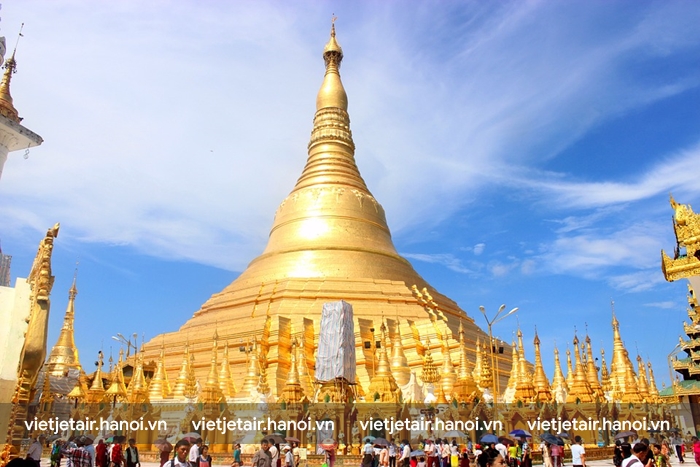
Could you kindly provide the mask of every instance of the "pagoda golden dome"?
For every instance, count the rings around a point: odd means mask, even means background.
[[[305,343],[300,350],[312,357],[320,326],[322,303],[343,299],[352,305],[354,310],[358,378],[366,390],[376,370],[375,356],[361,350],[367,342],[375,342],[374,329],[380,327],[379,315],[396,316],[386,322],[392,331],[387,339],[401,344],[409,369],[418,376],[423,362],[422,338],[434,338],[451,354],[451,360],[459,358],[458,329],[460,320],[464,321],[465,337],[471,345],[480,337],[485,341],[486,336],[456,303],[430,286],[395,249],[382,205],[371,194],[357,167],[348,110],[348,99],[339,74],[343,54],[332,27],[330,39],[324,49],[325,74],[318,94],[306,165],[290,194],[283,200],[277,210],[266,247],[233,282],[222,291],[213,295],[178,331],[156,337],[146,345],[146,358],[157,359],[161,342],[165,342],[167,371],[177,374],[185,342],[190,341],[189,352],[197,356],[194,368],[200,381],[206,379],[212,329],[217,329],[220,338],[246,350],[245,342],[257,342],[257,356],[241,351],[231,356],[231,374],[237,382],[250,376],[246,363],[252,357],[261,363],[253,370],[258,376],[263,369],[273,394],[281,392],[290,370],[293,337]],[[310,358],[297,361],[303,387],[312,376],[313,362]],[[510,362],[499,357],[496,365],[504,379],[510,369]],[[253,380],[246,382],[235,398],[243,397],[252,389]],[[411,374],[396,375],[404,383]]]

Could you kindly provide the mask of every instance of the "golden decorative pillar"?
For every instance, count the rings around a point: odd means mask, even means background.
[[[258,352],[257,339],[254,335],[252,346],[246,345],[247,372],[240,391],[236,396],[236,398],[251,398],[255,392],[256,393],[260,382],[261,372],[261,366],[259,361]]]
[[[658,389],[656,384],[654,375],[651,362],[649,361],[647,364],[649,375],[649,392],[651,401],[656,403],[660,401],[660,397]]]
[[[175,385],[172,393],[172,397],[177,400],[184,400],[185,398],[186,387],[187,387],[188,376],[190,372],[190,360],[189,341],[186,341],[184,351],[183,358],[178,376],[175,382]]]
[[[461,403],[470,403],[477,397],[481,395],[474,380],[468,362],[466,345],[464,337],[464,329],[460,320],[459,335],[460,363],[457,375],[457,380],[452,397],[457,399]]]
[[[567,349],[566,353],[567,357],[567,370],[566,383],[568,388],[570,389],[573,385],[575,377],[572,365],[571,353],[570,350],[567,344]]]
[[[477,386],[481,387],[480,383],[482,370],[482,359],[480,338],[478,336],[476,342],[475,360],[475,364],[472,373],[473,378]]]
[[[552,402],[552,395],[548,379],[546,375],[542,364],[540,346],[540,339],[535,328],[534,346],[535,356],[535,362],[534,383],[536,391],[535,400],[542,402]]]
[[[143,369],[143,352],[141,351],[135,356],[136,364],[133,375],[127,388],[127,399],[130,404],[138,404],[149,403],[149,391],[148,384],[146,381]]]
[[[506,389],[504,392],[503,400],[507,403],[511,403],[515,401],[515,393],[518,380],[519,368],[519,350],[516,343],[514,341],[511,343],[512,353],[512,358],[511,369]]]
[[[103,383],[103,377],[102,368],[104,364],[104,354],[99,350],[98,355],[97,368],[94,374],[94,377],[90,387],[87,392],[86,401],[91,404],[96,404],[103,401],[105,396],[105,391]]]
[[[605,351],[601,347],[601,384],[604,394],[609,395],[612,390],[610,376],[608,371],[607,364],[605,358]]]
[[[642,359],[640,355],[637,355],[638,372],[637,381],[637,387],[640,394],[643,400],[650,402],[649,391],[646,374],[646,368]]]
[[[452,394],[457,377],[456,371],[452,362],[448,342],[449,337],[446,333],[441,339],[442,343],[441,347],[443,358],[443,364],[441,368],[441,375],[440,384],[443,394]]]
[[[112,380],[110,386],[105,393],[105,396],[110,400],[114,402],[123,402],[126,400],[127,390],[125,385],[122,366],[123,362],[123,349],[120,349],[119,358],[112,372]]]
[[[490,393],[493,382],[493,374],[491,369],[490,360],[487,356],[486,344],[484,342],[480,350],[482,363],[481,366],[481,376],[479,380],[479,386],[483,394],[484,393]]]

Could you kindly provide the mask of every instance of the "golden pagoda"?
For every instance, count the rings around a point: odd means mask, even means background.
[[[160,354],[158,359],[155,373],[149,384],[149,399],[154,402],[163,400],[169,398],[171,390],[167,374],[164,365],[164,357],[165,349],[161,348]]]
[[[106,398],[114,402],[121,402],[126,399],[127,389],[124,383],[124,377],[122,369],[123,355],[123,350],[120,348],[119,358],[117,363],[112,370],[112,377],[110,386],[105,393]]]
[[[208,359],[210,331],[214,326],[223,340],[246,342],[258,337],[259,353],[255,358],[264,363],[267,381],[273,394],[278,394],[286,383],[291,348],[290,339],[278,336],[305,337],[303,349],[309,359],[299,362],[301,383],[306,392],[307,377],[312,378],[314,339],[319,335],[322,304],[342,299],[352,304],[356,339],[358,394],[368,389],[375,362],[371,352],[363,352],[363,342],[372,341],[372,329],[380,327],[379,313],[397,316],[408,371],[394,377],[406,382],[411,371],[418,374],[423,361],[420,340],[430,336],[450,352],[456,348],[459,321],[464,320],[466,338],[471,342],[486,336],[457,304],[428,284],[395,249],[383,208],[370,192],[357,167],[348,111],[348,99],[338,71],[344,55],[332,26],[330,39],[324,48],[325,75],[318,94],[306,165],[293,189],[277,210],[266,247],[261,255],[254,259],[242,274],[221,292],[213,295],[178,331],[158,336],[145,345],[145,353],[156,359],[161,339],[169,347],[178,345],[187,334],[192,345],[190,351],[199,358]],[[252,377],[259,379],[260,368],[253,371],[240,360],[231,364],[233,380],[245,380],[237,398],[245,398],[252,388]],[[178,367],[177,355],[166,355],[166,370],[175,373]],[[497,367],[504,380],[510,362],[498,356]],[[199,379],[206,377],[206,368],[195,367]]]
[[[643,400],[650,402],[651,398],[649,394],[649,389],[647,381],[646,371],[646,367],[640,355],[637,355],[638,372],[637,381],[637,387],[640,394]]]
[[[571,357],[571,353],[570,350],[567,344],[566,356],[567,354],[567,370],[566,383],[569,390],[572,386],[574,382],[574,374]]]
[[[74,331],[75,311],[74,304],[77,293],[76,280],[78,275],[74,275],[73,283],[69,291],[69,299],[64,318],[63,325],[56,343],[53,347],[43,369],[52,377],[64,377],[68,375],[68,371],[72,368],[82,373],[82,368],[79,361],[78,350],[75,344],[74,335]]]
[[[127,401],[132,404],[139,403],[149,403],[149,388],[144,374],[143,365],[143,352],[139,352],[136,356],[136,364],[133,375],[128,385],[126,393]]]
[[[371,379],[368,391],[369,396],[369,401],[380,402],[387,402],[396,403],[401,401],[401,393],[392,374],[389,360],[387,355],[386,346],[382,345],[378,350],[379,354],[379,360],[377,369]],[[382,340],[385,342],[386,328],[383,322],[380,329]]]
[[[454,388],[457,376],[454,366],[452,362],[448,345],[448,338],[445,336],[442,340],[442,346],[443,364],[440,371],[441,376],[440,383],[441,388],[444,394],[451,394]]]
[[[607,396],[609,395],[612,389],[610,380],[610,376],[608,371],[607,364],[605,358],[605,351],[601,347],[601,386],[604,394]]]
[[[536,396],[535,386],[534,386],[532,377],[528,370],[523,342],[523,334],[519,327],[516,336],[517,334],[519,352],[518,359],[518,377],[516,385],[515,400],[521,401],[527,403],[534,401]]]
[[[292,343],[291,364],[290,369],[286,383],[280,394],[278,400],[287,404],[295,404],[307,402],[310,400],[305,393],[299,379],[299,375],[297,365],[296,351],[297,343],[296,338]]]
[[[554,353],[555,360],[554,373],[551,389],[554,399],[559,403],[564,403],[568,392],[568,387],[566,379],[563,374],[561,366],[558,348],[555,346]]]
[[[231,374],[229,354],[229,346],[226,342],[224,349],[219,376],[219,383],[221,391],[226,399],[230,399],[234,397],[237,391]],[[292,358],[294,359],[294,354],[292,354]]]
[[[632,364],[627,351],[622,340],[619,329],[619,323],[614,312],[614,303],[613,306],[613,318],[612,322],[613,330],[613,355],[611,363],[610,374],[611,391],[615,400],[623,400],[623,395],[627,394],[627,398],[631,397],[628,393],[631,391],[637,391],[636,378]]]
[[[511,369],[507,385],[503,395],[503,401],[506,403],[511,403],[515,401],[515,395],[516,387],[518,379],[519,371],[519,350],[516,343],[512,342],[511,346],[512,350],[512,360]]]
[[[540,350],[540,340],[535,329],[534,345],[535,353],[535,363],[534,384],[536,393],[535,396],[535,400],[542,402],[552,402],[552,395],[548,379],[543,368]]]
[[[101,350],[98,354],[97,368],[94,374],[92,383],[87,392],[85,400],[89,403],[98,403],[104,400],[105,394],[105,390],[103,380],[102,366],[104,365],[104,356]]]
[[[199,396],[199,401],[203,403],[218,403],[225,399],[225,398],[220,386],[218,375],[219,370],[217,361],[218,345],[218,335],[215,329],[213,340],[213,346],[211,354],[210,370],[204,387]]]
[[[569,387],[569,392],[567,396],[566,403],[589,403],[594,401],[594,394],[589,385],[581,357],[578,338],[575,336],[573,341],[574,347],[574,355],[576,367],[575,367],[572,384]]]
[[[588,383],[596,398],[603,401],[603,390],[598,378],[597,369],[593,357],[590,337],[586,334],[585,344],[587,355],[586,367],[585,367]]]
[[[400,386],[404,386],[410,381],[411,375],[404,349],[400,328],[398,320],[396,320],[394,334],[392,341],[392,347],[391,370],[396,382]],[[462,329],[460,322],[460,330]]]
[[[480,397],[480,392],[473,378],[468,362],[466,345],[464,339],[464,332],[462,324],[460,323],[459,333],[460,341],[460,362],[453,394],[453,399],[455,398],[462,403],[471,403],[475,397]]]

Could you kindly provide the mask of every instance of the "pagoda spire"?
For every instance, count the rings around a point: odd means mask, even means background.
[[[476,341],[475,356],[475,364],[472,373],[473,378],[478,387],[480,387],[481,373],[482,360],[480,339],[478,336]]]
[[[143,369],[143,349],[140,351],[136,357],[136,364],[133,375],[129,383],[127,390],[127,400],[131,403],[149,403],[149,397],[148,384],[146,381]]]
[[[534,343],[535,359],[535,364],[534,383],[536,391],[536,400],[543,402],[550,402],[552,399],[552,395],[548,379],[545,373],[542,363],[540,347],[540,340],[538,336],[536,328],[535,329]]]
[[[487,358],[486,343],[482,343],[482,346],[480,350],[482,363],[481,366],[481,376],[479,381],[479,385],[483,393],[484,392],[491,392],[493,381],[493,375],[491,367],[489,358]],[[496,400],[495,395],[491,395],[494,397],[494,401]]]
[[[396,318],[394,334],[392,341],[392,348],[391,369],[397,384],[400,386],[406,385],[410,380],[411,376],[407,358],[404,352],[400,330],[399,320]]]
[[[574,373],[573,369],[571,356],[571,352],[567,344],[566,356],[567,354],[567,371],[566,382],[567,386],[569,389],[573,386],[574,380]]]
[[[57,341],[51,351],[48,359],[46,363],[46,370],[51,376],[58,377],[65,377],[69,369],[75,369],[81,372],[82,368],[79,361],[78,350],[75,344],[74,335],[75,310],[74,303],[78,292],[76,287],[77,275],[77,267],[76,269],[72,285],[69,291],[69,299],[64,318],[64,322]]]
[[[511,369],[506,389],[503,396],[503,401],[506,403],[511,403],[515,401],[515,393],[518,380],[519,368],[519,350],[515,341],[512,341],[511,345],[512,351],[512,356]]]
[[[279,396],[278,402],[284,402],[288,404],[295,404],[308,402],[308,398],[305,394],[299,378],[299,374],[297,364],[297,341],[295,338],[292,343],[292,348],[290,353],[291,363],[286,383]]]
[[[401,397],[401,393],[392,374],[389,360],[387,355],[386,346],[379,347],[379,358],[377,370],[372,377],[370,383],[367,394],[369,395],[369,401],[380,402],[391,402],[393,403],[400,402]],[[385,343],[386,337],[386,327],[383,322],[380,328],[381,337],[381,341]]]
[[[651,362],[648,360],[647,364],[649,375],[649,393],[653,402],[658,402],[660,398],[658,389],[656,384],[654,375]]]
[[[152,401],[160,401],[170,397],[171,390],[167,375],[165,368],[165,352],[164,345],[162,345],[157,363],[156,370],[149,386],[149,399]]]
[[[605,351],[601,347],[601,384],[604,395],[608,395],[611,391],[611,385],[610,376],[605,358]]]
[[[4,68],[5,70],[1,81],[0,82],[0,114],[18,124],[22,120],[13,104],[13,99],[10,92],[10,85],[12,76],[16,71],[16,62],[15,57],[17,48],[17,44],[16,44],[11,56],[5,61]],[[25,23],[22,23],[17,41],[18,44],[19,40],[19,37],[22,37],[22,30]]]
[[[442,343],[441,349],[443,357],[443,364],[441,368],[441,380],[440,380],[442,391],[446,394],[452,394],[457,377],[456,371],[452,362],[448,342],[448,337],[446,333],[441,339]]]
[[[619,322],[615,315],[614,302],[611,302],[612,312],[613,342],[613,353],[610,371],[611,387],[614,400],[621,400],[623,395],[629,391],[628,384],[632,384],[635,386],[634,391],[636,391],[636,377],[629,381],[628,372],[635,373],[627,350],[622,340],[619,329]]]
[[[303,332],[300,336],[297,348],[297,364],[300,382],[305,394],[308,394],[310,398],[314,393],[313,380],[306,355],[306,342]]]
[[[582,363],[578,337],[575,335],[573,342],[574,346],[574,354],[576,366],[574,373],[573,384],[569,388],[566,403],[588,403],[593,402],[593,393],[587,380],[583,364]]]
[[[552,390],[554,397],[558,403],[564,403],[566,399],[566,395],[568,394],[568,387],[566,379],[563,374],[561,367],[559,352],[557,347],[555,345],[554,354],[555,361],[554,368],[554,375],[552,383]]]
[[[594,394],[594,398],[595,397],[601,400],[603,399],[603,392],[602,387],[598,379],[598,375],[597,370],[593,356],[592,351],[591,340],[587,333],[585,340],[585,344],[587,356],[587,361],[586,374],[589,385]]]
[[[651,402],[649,395],[649,389],[647,381],[646,371],[646,367],[641,357],[638,353],[636,360],[637,360],[638,369],[637,384],[638,390],[642,398],[648,402]]]
[[[478,395],[478,390],[469,367],[469,363],[467,357],[467,351],[464,336],[464,328],[460,319],[459,338],[460,360],[456,384],[453,397],[457,398],[459,402],[466,403],[471,403],[476,395]]]
[[[519,351],[518,380],[517,378],[515,399],[526,403],[530,403],[535,399],[536,393],[532,378],[528,371],[523,342],[523,335],[521,330],[518,326],[517,336]]]
[[[220,386],[218,375],[218,334],[215,328],[213,339],[210,370],[204,387],[199,396],[199,400],[204,403],[220,403],[224,398],[224,396]]]
[[[224,349],[219,376],[219,382],[220,388],[225,398],[229,399],[234,397],[237,391],[233,379],[230,368],[229,351],[229,346],[227,341],[224,348]]]
[[[127,394],[127,389],[124,383],[124,378],[122,365],[123,363],[123,356],[124,354],[123,349],[120,349],[118,361],[112,372],[112,380],[110,386],[105,393],[105,396],[111,399],[115,402],[120,402],[124,400]]]
[[[102,379],[103,375],[102,368],[104,364],[104,355],[102,351],[98,351],[98,355],[97,368],[94,374],[94,377],[88,392],[87,396],[88,402],[95,403],[101,401],[104,397],[105,390]]]
[[[440,378],[440,375],[434,362],[430,350],[430,341],[428,337],[425,347],[425,351],[423,359],[422,373],[421,378],[425,384],[432,384],[438,382]]]
[[[172,397],[176,399],[181,400],[185,398],[186,387],[187,385],[188,376],[190,372],[189,368],[190,366],[190,358],[189,341],[186,341],[185,346],[182,363],[180,369],[178,376],[175,382],[175,386],[173,390]]]
[[[261,367],[258,354],[257,340],[254,335],[252,346],[248,345],[246,347],[247,365],[247,372],[240,392],[236,397],[251,397],[257,390],[260,383],[261,375]]]

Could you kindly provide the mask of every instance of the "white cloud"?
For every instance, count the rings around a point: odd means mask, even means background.
[[[610,285],[619,290],[630,292],[640,292],[649,290],[665,281],[663,275],[659,269],[655,268],[617,276],[613,276],[609,278]]]
[[[483,253],[486,246],[486,244],[484,243],[477,243],[473,248],[473,254],[477,256],[481,255]]]
[[[460,259],[451,254],[431,254],[409,253],[402,253],[402,256],[407,258],[429,263],[442,265],[453,271],[464,274],[475,274],[480,269],[480,265],[477,263],[473,263],[466,267]]]
[[[673,301],[665,301],[661,302],[658,302],[646,303],[642,305],[646,307],[657,308],[667,310],[673,309],[682,308],[679,304]]]
[[[315,98],[324,71],[320,54],[327,37],[328,22],[314,3],[291,6],[277,3],[181,3],[176,7],[130,2],[89,4],[28,1],[3,11],[3,25],[27,22],[12,90],[25,125],[46,139],[27,161],[11,154],[0,183],[0,223],[5,237],[24,238],[27,230],[42,232],[59,219],[74,240],[129,244],[148,254],[179,258],[240,270],[262,248],[278,203],[289,193],[304,164]],[[486,188],[514,184],[554,193],[560,205],[588,207],[632,200],[675,187],[696,191],[697,147],[684,153],[630,185],[621,182],[571,183],[561,176],[518,169],[552,157],[601,122],[697,85],[695,74],[652,83],[635,71],[637,63],[697,49],[700,35],[689,14],[696,6],[650,5],[606,31],[597,26],[610,11],[594,4],[516,3],[466,5],[458,12],[465,21],[455,22],[452,7],[407,9],[397,4],[361,4],[358,12],[347,11],[336,24],[346,58],[341,71],[348,94],[358,164],[396,233],[444,220]],[[616,245],[584,236],[584,254],[571,259],[588,270]],[[467,274],[471,267],[445,257],[441,264]],[[566,238],[555,249],[568,254]],[[634,246],[648,247],[640,236]]]

